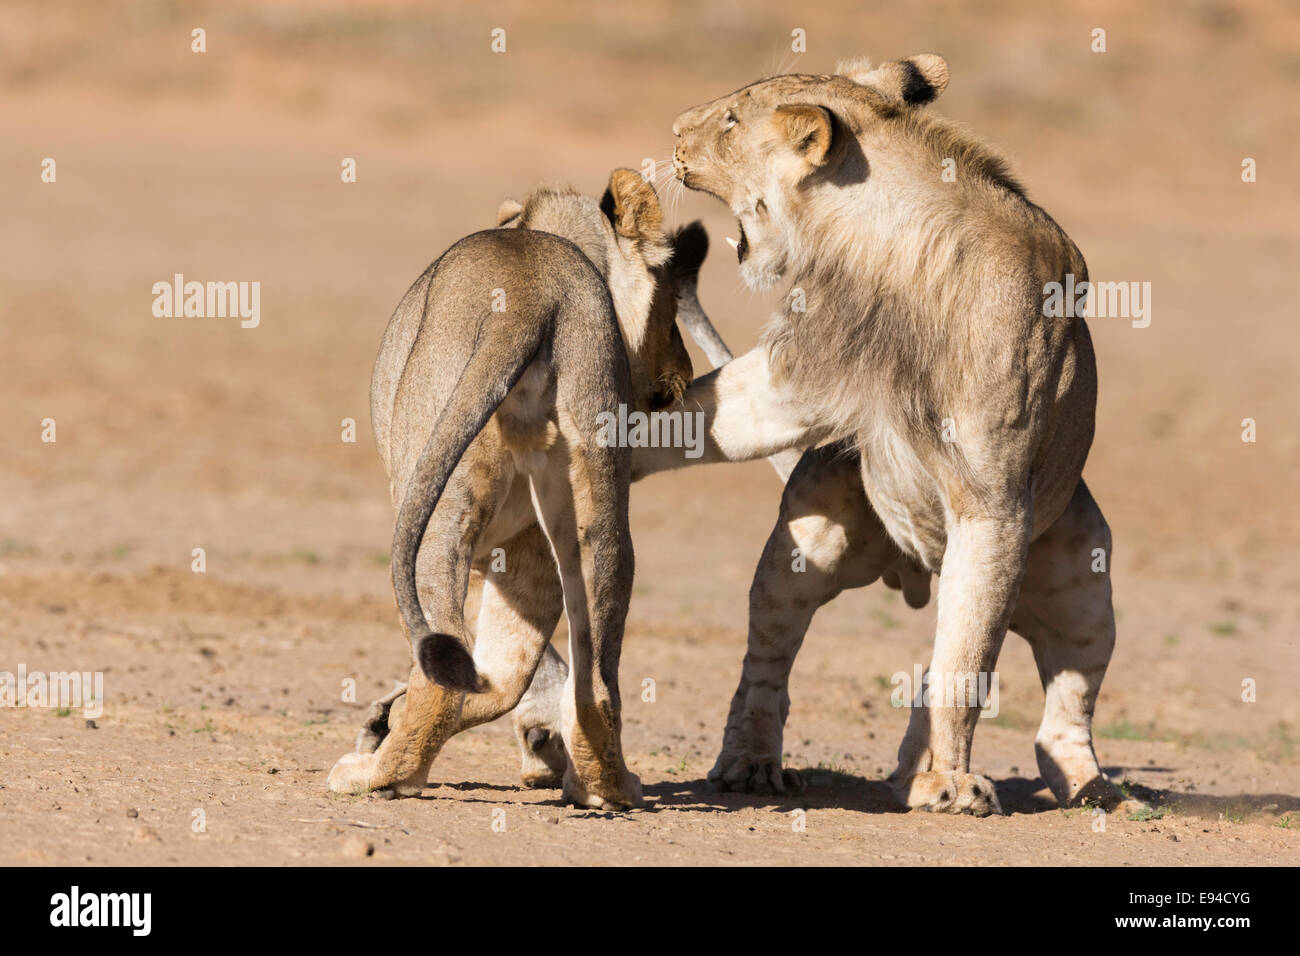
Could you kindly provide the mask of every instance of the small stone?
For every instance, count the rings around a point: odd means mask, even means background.
[[[98,729],[96,721],[93,719],[85,719],[85,728],[93,730]]]
[[[374,845],[359,836],[353,835],[344,839],[341,848],[342,855],[354,858],[366,858],[374,855]]]
[[[139,818],[139,813],[138,809],[134,808],[130,808],[126,810],[126,816],[129,818]]]

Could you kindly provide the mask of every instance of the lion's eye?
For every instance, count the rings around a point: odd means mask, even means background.
[[[736,125],[737,119],[733,111],[727,110],[724,116],[724,131],[730,129]]]

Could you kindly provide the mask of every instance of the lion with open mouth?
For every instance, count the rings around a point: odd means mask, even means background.
[[[859,61],[832,75],[784,75],[765,79],[683,113],[675,121],[674,170],[682,183],[727,203],[740,225],[735,247],[741,275],[752,288],[767,288],[788,277],[792,288],[757,348],[692,384],[683,401],[707,414],[707,448],[694,461],[650,448],[633,455],[635,476],[701,462],[747,460],[785,449],[836,443],[806,456],[786,491],[781,520],[754,581],[748,654],[719,760],[709,778],[722,787],[783,789],[781,732],[788,706],[787,675],[813,611],[845,587],[860,586],[881,573],[877,527],[922,574],[939,573],[937,633],[928,679],[950,683],[991,674],[1008,627],[1030,640],[1048,699],[1036,747],[1043,777],[1062,804],[1122,799],[1099,768],[1090,736],[1094,705],[1114,645],[1109,528],[1080,475],[1095,432],[1096,368],[1089,331],[1082,317],[1048,318],[1042,308],[1045,284],[1088,277],[1083,256],[1054,220],[1033,202],[990,149],[925,108],[948,84],[948,64],[938,55],[923,54],[873,67]],[[891,784],[907,807],[982,815],[1001,811],[994,786],[971,769],[971,743],[980,710],[974,701],[942,701],[914,705]],[[804,547],[812,575],[791,571],[789,548]]]

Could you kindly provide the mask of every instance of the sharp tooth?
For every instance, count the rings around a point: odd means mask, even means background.
[[[728,236],[725,237],[726,241],[733,249],[737,249],[739,244],[735,238]]]

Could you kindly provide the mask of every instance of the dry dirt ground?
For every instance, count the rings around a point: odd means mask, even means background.
[[[607,6],[371,3],[10,3],[0,13],[0,237],[0,670],[104,672],[103,713],[90,726],[81,710],[0,708],[0,864],[486,863],[828,863],[1275,864],[1300,862],[1300,577],[1295,295],[1300,30],[1294,8],[1281,3],[1072,4],[1049,14],[1036,4],[924,5],[678,3]],[[948,57],[953,81],[937,107],[1004,147],[1031,191],[1084,249],[1094,278],[1152,282],[1152,325],[1094,322],[1101,377],[1098,435],[1086,474],[1114,529],[1119,645],[1097,709],[1102,764],[1156,808],[1136,819],[1055,809],[1037,777],[1031,744],[1042,698],[1026,645],[1010,636],[1001,663],[1001,713],[977,731],[975,766],[996,780],[1008,816],[981,820],[895,813],[883,784],[906,719],[889,705],[888,676],[927,659],[934,607],[914,613],[880,586],[844,595],[817,617],[793,674],[787,765],[802,769],[807,792],[788,799],[711,794],[705,785],[744,648],[748,578],[775,514],[780,486],[765,464],[716,467],[651,479],[633,490],[638,575],[622,665],[628,761],[646,784],[646,809],[618,816],[565,809],[554,792],[521,790],[510,727],[492,724],[450,742],[420,799],[341,798],[326,793],[325,772],[350,745],[364,704],[404,671],[406,655],[388,585],[389,495],[366,420],[369,368],[389,313],[409,283],[454,238],[490,224],[498,202],[540,180],[566,180],[594,193],[614,166],[667,157],[675,113],[772,70],[829,70],[840,57],[928,51]],[[690,194],[672,204],[676,222],[702,216],[716,241],[701,295],[735,349],[752,345],[772,300],[743,291],[720,238],[732,227],[718,203]],[[262,323],[153,317],[151,285],[174,276],[262,282]],[[489,31],[507,28],[507,53],[489,53]],[[807,30],[808,53],[789,53],[791,29]],[[189,52],[192,28],[207,29],[207,53]],[[1107,53],[1089,51],[1092,28],[1107,29]],[[340,182],[342,158],[357,159],[358,182]],[[1242,158],[1257,160],[1258,182],[1241,182]],[[342,419],[357,419],[357,442],[341,441]],[[56,159],[57,182],[40,181],[43,158]],[[1241,441],[1243,418],[1257,421],[1257,442]],[[191,571],[193,548],[206,550],[206,573]],[[646,677],[657,682],[654,703],[636,693]],[[57,442],[41,441],[45,418],[55,419]]]

